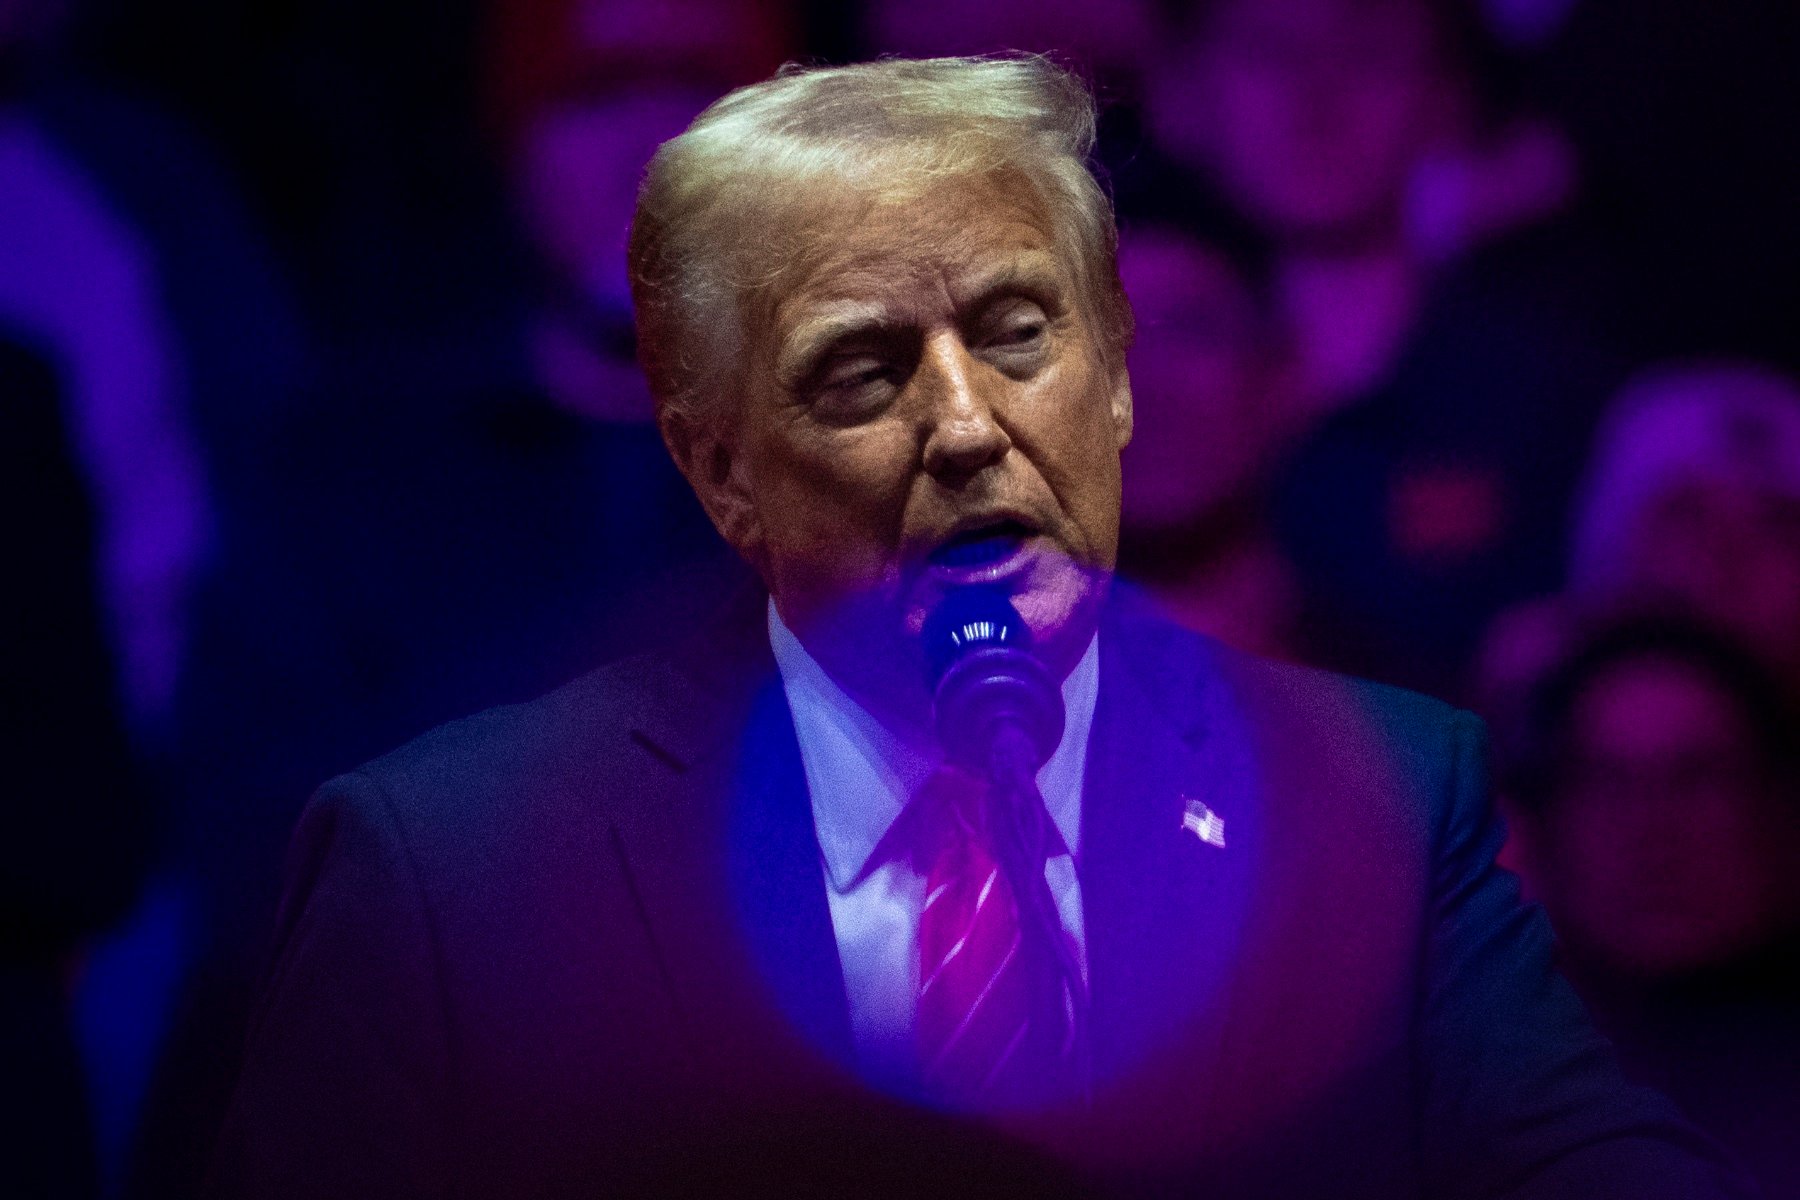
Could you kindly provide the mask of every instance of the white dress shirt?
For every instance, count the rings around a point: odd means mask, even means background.
[[[903,1084],[915,1074],[913,1034],[919,969],[917,938],[926,880],[903,855],[875,854],[891,824],[939,763],[936,748],[907,745],[841,689],[785,626],[771,601],[768,632],[795,724],[819,843],[831,915],[846,986],[852,1035],[863,1067],[874,1078]],[[1066,717],[1062,740],[1036,778],[1046,805],[1068,851],[1046,861],[1046,879],[1085,976],[1086,958],[1078,878],[1081,792],[1098,683],[1097,636],[1061,687]]]

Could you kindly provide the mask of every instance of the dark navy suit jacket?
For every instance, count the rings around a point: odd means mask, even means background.
[[[795,736],[756,604],[679,651],[610,665],[537,702],[456,722],[323,788],[299,825],[271,973],[211,1180],[216,1195],[409,1197],[637,1194],[996,1194],[996,1189],[1282,1197],[1735,1196],[1729,1172],[1657,1096],[1628,1087],[1551,963],[1550,929],[1493,861],[1501,836],[1488,805],[1479,722],[1414,694],[1246,658],[1119,604],[1102,625],[1100,691],[1084,789],[1081,862],[1096,1090],[1091,1106],[999,1133],[921,1111],[863,1089],[850,1069],[846,1002]],[[1226,847],[1204,843],[1181,820],[1196,800],[1224,818]]]

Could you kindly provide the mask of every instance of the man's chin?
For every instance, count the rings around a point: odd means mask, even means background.
[[[1071,587],[1031,589],[1013,598],[1013,603],[1033,633],[1036,652],[1059,677],[1071,669],[1085,651],[1096,630],[1110,579],[1108,572],[1084,571]]]

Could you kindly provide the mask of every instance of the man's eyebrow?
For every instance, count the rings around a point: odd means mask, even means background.
[[[1069,285],[1054,256],[1042,253],[1011,262],[975,279],[965,288],[958,289],[966,298],[958,305],[966,311],[979,309],[1008,294],[1023,294],[1048,301],[1060,301]]]
[[[820,356],[833,345],[860,334],[873,333],[891,324],[887,310],[880,304],[857,301],[840,301],[820,308],[795,326],[783,340],[776,363],[777,377],[790,384],[803,378]]]

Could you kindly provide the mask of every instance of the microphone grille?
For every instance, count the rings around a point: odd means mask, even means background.
[[[944,674],[957,659],[975,650],[991,647],[1028,651],[1031,639],[1029,628],[1007,597],[995,588],[969,587],[952,590],[926,619],[923,635],[930,685],[934,690]]]

